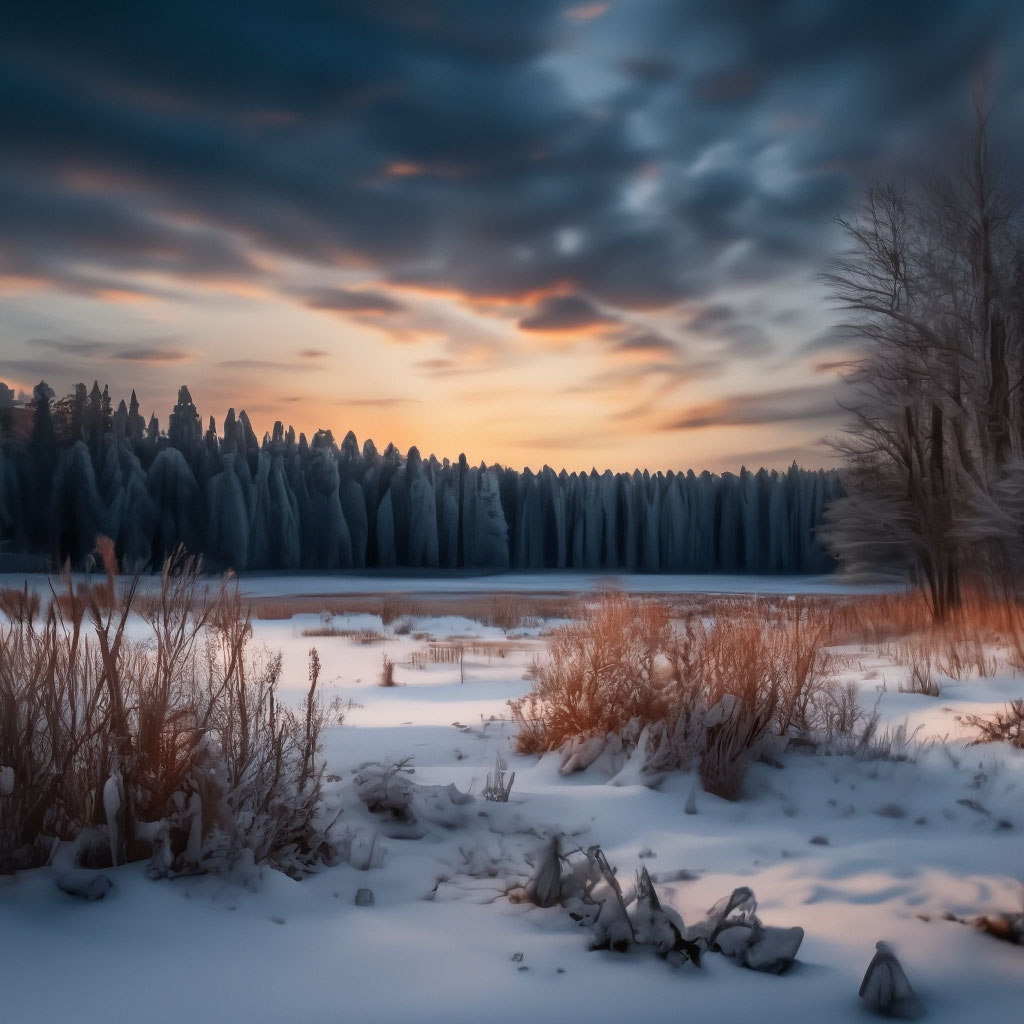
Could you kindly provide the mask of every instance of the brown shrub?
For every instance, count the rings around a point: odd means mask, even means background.
[[[294,874],[330,855],[330,845],[315,825],[324,765],[317,759],[320,732],[330,713],[316,697],[317,664],[311,654],[311,687],[300,715],[276,703],[281,656],[252,650],[250,620],[235,587],[210,588],[200,577],[198,561],[180,560],[165,567],[159,589],[142,609],[151,634],[146,642],[133,642],[126,631],[129,615],[136,614],[137,578],[116,590],[112,574],[102,585],[73,588],[69,578],[50,603],[39,626],[21,620],[0,627],[0,765],[5,769],[0,804],[0,871],[44,862],[50,847],[43,837],[73,840],[91,825],[107,829],[110,859],[117,863],[157,849],[152,868],[159,874],[227,867],[245,850]],[[109,818],[103,791],[112,784],[119,794],[115,819]]]
[[[8,587],[0,588],[0,614],[4,615],[10,622],[22,625],[31,625],[40,614],[41,606],[41,599],[37,593],[30,591],[26,582],[24,588],[16,588]]]
[[[745,766],[771,731],[779,735],[836,727],[852,717],[830,685],[834,659],[823,644],[834,624],[828,607],[800,602],[746,601],[745,614],[736,614],[736,607],[710,622],[694,614],[674,626],[671,607],[662,602],[609,593],[598,598],[571,624],[551,632],[547,658],[534,665],[535,683],[529,695],[509,703],[519,726],[516,745],[520,752],[544,752],[583,735],[597,737],[611,733],[638,735],[647,726],[648,751],[664,766],[698,762],[704,788],[733,800],[738,796]]]
[[[394,679],[394,662],[386,654],[382,656],[382,664],[381,671],[378,683],[381,687],[393,687],[397,685]]]
[[[516,742],[521,753],[547,751],[578,735],[617,731],[635,717],[649,722],[664,718],[669,710],[670,691],[663,678],[655,674],[655,660],[669,651],[672,637],[668,609],[658,602],[633,600],[621,594],[606,594],[593,603],[572,623],[552,631],[548,643],[548,659],[538,665],[532,693],[509,704],[521,726]]]
[[[961,721],[977,730],[978,736],[972,743],[1007,742],[1018,748],[1024,749],[1024,700],[1017,699],[1008,703],[1003,711],[997,713],[990,718],[974,715],[963,716]]]

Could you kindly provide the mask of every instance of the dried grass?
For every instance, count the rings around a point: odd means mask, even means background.
[[[253,648],[249,615],[235,587],[210,588],[200,575],[199,561],[181,557],[167,563],[157,592],[140,603],[137,578],[120,585],[112,571],[100,585],[53,584],[53,595],[38,624],[25,614],[0,627],[0,764],[9,770],[0,802],[0,871],[45,862],[52,839],[74,840],[96,826],[106,831],[109,842],[100,845],[109,863],[153,855],[153,870],[162,874],[227,867],[243,852],[295,874],[330,856],[330,843],[316,825],[324,767],[318,756],[321,729],[337,709],[323,707],[316,694],[319,660],[311,653],[311,686],[301,713],[280,707],[275,698],[281,667],[280,656]],[[151,634],[144,643],[131,640],[125,628],[132,614],[142,614]],[[104,788],[114,784],[121,795],[115,821],[105,811]]]
[[[37,593],[30,591],[27,584],[22,588],[0,588],[0,613],[13,623],[20,625],[31,625],[39,615],[41,610],[41,599]]]
[[[458,594],[444,595],[369,594],[296,596],[292,597],[256,597],[249,599],[253,617],[259,619],[288,619],[298,614],[339,615],[362,613],[380,616],[384,625],[427,617],[462,617],[509,631],[553,619],[571,619],[575,615],[579,600],[576,596],[560,594],[517,594],[500,593],[488,595]]]
[[[394,676],[394,662],[385,654],[382,658],[382,664],[381,671],[378,682],[378,685],[382,687],[393,687],[397,685]]]
[[[975,729],[978,734],[973,743],[1006,742],[1020,749],[1024,749],[1024,700],[1018,699],[1008,703],[1003,710],[990,717],[971,715],[963,716],[960,720],[966,725]]]
[[[843,659],[830,648],[848,636],[852,623],[863,629],[845,599],[793,598],[720,598],[667,602],[607,593],[587,607],[573,623],[551,632],[547,656],[532,667],[534,685],[529,695],[509,703],[519,727],[516,746],[520,752],[543,752],[572,744],[571,750],[582,751],[580,738],[645,736],[647,763],[660,769],[697,764],[704,789],[732,800],[739,797],[746,765],[770,743],[776,748],[795,738],[831,739],[853,735],[862,719],[854,687],[835,681]],[[865,742],[879,739],[872,727]],[[890,737],[893,748],[902,740]]]

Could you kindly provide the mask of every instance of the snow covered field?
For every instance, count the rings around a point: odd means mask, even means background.
[[[350,861],[298,883],[269,869],[247,884],[210,877],[154,882],[139,863],[109,871],[115,890],[96,904],[73,899],[56,889],[51,868],[0,878],[0,1019],[5,1023],[146,1021],[326,1022],[716,1021],[864,1021],[858,986],[878,940],[891,942],[933,1021],[1016,1021],[1024,1004],[1024,951],[943,917],[1022,910],[1024,863],[1024,754],[1004,745],[970,746],[956,715],[991,711],[1024,694],[1024,681],[1011,676],[945,683],[939,698],[898,692],[907,672],[872,649],[848,649],[845,670],[867,708],[877,703],[884,726],[908,725],[917,759],[899,762],[789,753],[778,766],[753,764],[738,804],[697,793],[695,814],[685,814],[693,773],[671,774],[652,786],[628,761],[612,776],[607,766],[561,777],[559,756],[516,757],[506,701],[529,691],[525,668],[544,648],[541,625],[511,633],[461,618],[416,618],[402,636],[370,615],[336,616],[330,625],[350,636],[303,636],[322,624],[316,615],[254,623],[257,640],[283,652],[285,697],[297,703],[305,691],[308,648],[319,650],[326,696],[354,702],[342,726],[329,730],[324,753],[338,779],[329,785],[328,802],[349,842]],[[722,956],[708,955],[702,968],[674,968],[650,953],[591,952],[587,934],[562,911],[509,902],[505,890],[523,883],[536,852],[557,832],[569,847],[601,845],[625,886],[646,865],[662,899],[692,924],[733,887],[750,885],[765,923],[806,930],[796,966],[782,977],[747,971]],[[354,796],[352,780],[362,762],[413,759],[415,783],[454,785],[475,797],[442,820],[422,820],[413,839],[371,813]],[[348,581],[314,577],[242,580],[250,595],[334,593]],[[517,774],[508,805],[484,801],[480,795],[498,753]],[[704,576],[689,588],[718,592],[777,585],[782,592],[818,592],[796,580],[746,580],[743,587]],[[465,637],[464,664],[432,662],[421,655],[429,641]],[[394,661],[396,688],[377,686],[384,654]],[[488,579],[456,578],[452,590],[488,592]],[[354,578],[352,586],[381,591],[392,581]],[[354,905],[361,888],[373,890],[373,906]],[[650,584],[681,589],[670,577],[646,577]],[[572,585],[551,576],[550,590],[580,588]],[[518,589],[503,575],[500,590]]]

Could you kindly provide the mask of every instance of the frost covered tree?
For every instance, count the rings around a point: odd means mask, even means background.
[[[832,445],[845,462],[845,496],[831,505],[826,536],[833,550],[849,565],[900,563],[927,593],[938,617],[958,605],[967,576],[1010,584],[1024,564],[1024,521],[1017,513],[1024,505],[1024,319],[1020,297],[1024,274],[1024,250],[1016,204],[1005,177],[996,172],[988,147],[986,117],[980,113],[971,149],[959,170],[915,189],[886,185],[871,188],[860,211],[842,223],[850,246],[828,266],[823,278],[864,348],[848,376],[854,395],[848,406],[851,425]]]
[[[422,457],[415,447],[405,456],[392,444],[380,452],[369,439],[361,448],[352,432],[338,446],[329,430],[317,431],[311,443],[278,421],[260,443],[246,414],[229,408],[219,437],[213,416],[206,431],[187,387],[181,388],[165,434],[155,415],[145,424],[135,392],[112,413],[109,390],[96,383],[90,391],[83,385],[55,404],[52,390],[40,383],[30,409],[10,409],[5,423],[20,415],[19,430],[6,426],[0,438],[0,550],[82,563],[94,549],[97,532],[112,537],[120,564],[133,568],[157,565],[180,544],[205,558],[208,568],[262,569],[395,567],[678,572],[739,571],[822,572],[833,564],[813,535],[827,502],[839,492],[836,473],[800,471],[724,474],[556,472],[546,465],[539,473]]]

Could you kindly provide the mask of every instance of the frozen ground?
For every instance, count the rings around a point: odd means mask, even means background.
[[[386,574],[378,570],[363,572],[304,573],[295,575],[246,573],[239,578],[245,596],[286,598],[295,596],[399,593],[421,595],[435,594],[550,593],[572,593],[609,585],[630,593],[671,594],[776,594],[876,593],[900,588],[884,580],[854,584],[838,575],[790,575],[710,574],[704,575],[636,574],[604,575],[579,572],[489,573],[452,572],[446,575],[434,572]],[[28,587],[46,593],[50,592],[48,578],[42,574],[0,573],[0,587]],[[158,587],[158,577],[143,577],[142,587]],[[76,581],[85,578],[76,573]]]
[[[152,882],[139,864],[110,871],[116,889],[97,904],[72,899],[56,889],[49,868],[0,879],[0,1018],[5,1024],[215,1021],[278,1024],[571,1021],[864,1022],[857,988],[879,938],[894,945],[933,1022],[1016,1021],[1024,1004],[1024,952],[941,916],[1020,910],[1024,864],[1024,755],[1005,746],[967,747],[957,714],[993,709],[1024,692],[1024,682],[1011,676],[946,684],[938,699],[897,692],[904,671],[874,652],[851,649],[847,674],[888,725],[907,722],[928,745],[915,761],[899,763],[789,754],[780,768],[753,765],[742,802],[733,804],[699,793],[696,816],[683,813],[693,776],[671,775],[656,789],[642,784],[628,764],[615,778],[598,769],[562,778],[557,759],[512,756],[505,701],[529,690],[523,669],[543,646],[536,627],[510,636],[466,619],[416,619],[402,637],[371,616],[337,616],[334,628],[385,634],[382,641],[302,636],[319,618],[301,615],[291,620],[255,622],[258,640],[284,652],[285,684],[296,701],[306,685],[306,652],[315,644],[323,662],[326,693],[359,703],[327,738],[325,753],[335,774],[328,796],[352,842],[352,861],[299,883],[266,870],[255,889],[215,878]],[[708,956],[703,969],[673,968],[652,955],[588,951],[588,936],[561,911],[510,903],[503,894],[534,850],[555,831],[571,845],[601,844],[624,882],[646,864],[662,895],[690,924],[737,884],[751,885],[765,923],[806,929],[798,964],[781,978],[747,971],[720,956]],[[396,839],[352,797],[351,777],[360,762],[413,756],[416,782],[454,784],[476,795],[451,829],[429,824],[420,839]],[[458,664],[411,664],[412,653],[449,636],[474,637],[478,646]],[[517,773],[510,804],[487,803],[478,796],[499,751]],[[397,688],[376,685],[384,652],[395,661]],[[376,905],[356,907],[355,892],[372,888]],[[311,576],[288,593],[310,593]],[[271,585],[255,577],[245,589]]]

